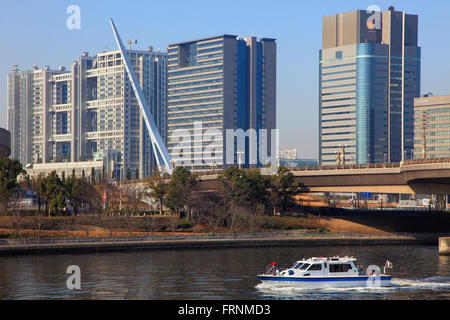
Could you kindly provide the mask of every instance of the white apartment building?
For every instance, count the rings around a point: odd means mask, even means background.
[[[11,157],[19,160],[25,166],[40,163],[80,162],[103,159],[108,165],[109,170],[114,170],[116,177],[130,168],[132,173],[138,172],[139,178],[150,176],[156,164],[150,144],[150,140],[137,102],[123,64],[120,51],[105,51],[93,57],[84,52],[72,65],[70,71],[62,67],[55,70],[45,67],[41,69],[35,66],[33,70],[19,71],[16,67],[8,76],[8,128],[11,133]],[[147,51],[127,50],[161,136],[166,142],[167,94],[167,53],[154,52],[150,46]]]

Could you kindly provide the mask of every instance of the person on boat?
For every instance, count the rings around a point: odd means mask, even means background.
[[[277,271],[277,267],[276,269],[277,264],[278,263],[274,262],[270,265],[272,266],[272,271],[273,275],[275,275]]]

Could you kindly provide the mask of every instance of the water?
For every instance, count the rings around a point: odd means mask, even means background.
[[[292,300],[319,299],[341,299],[362,300],[385,299],[450,299],[450,257],[439,256],[437,247],[429,246],[324,246],[311,248],[301,247],[252,248],[204,250],[174,250],[52,255],[23,255],[15,257],[0,257],[0,299],[140,299],[149,300],[192,299],[196,300],[217,299],[288,299]],[[275,261],[282,267],[289,267],[297,258],[315,256],[335,256],[353,255],[358,258],[358,264],[366,267],[373,264],[384,266],[386,259],[394,263],[394,269],[388,271],[393,277],[391,288],[364,288],[309,290],[294,288],[280,288],[263,285],[256,279],[256,274],[261,273],[267,264]],[[67,275],[66,268],[70,265],[78,265],[81,270],[81,290],[69,290],[66,286]]]

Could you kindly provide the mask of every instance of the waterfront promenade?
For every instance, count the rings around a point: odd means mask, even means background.
[[[183,249],[199,249],[253,247],[298,246],[333,246],[356,245],[408,245],[412,244],[433,245],[438,245],[438,240],[443,234],[407,234],[373,235],[338,233],[333,234],[303,233],[289,232],[283,233],[248,234],[242,234],[232,235],[228,234],[212,235],[208,234],[202,235],[179,235],[132,237],[87,238],[67,239],[0,239],[0,255],[74,253],[137,250],[160,250]]]

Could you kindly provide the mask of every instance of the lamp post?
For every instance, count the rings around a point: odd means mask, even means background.
[[[242,156],[243,152],[241,151],[236,152],[238,153],[238,168],[241,169],[241,163],[242,165],[241,159],[242,161]]]
[[[121,189],[121,185],[123,173],[123,166],[121,165],[119,177],[119,210],[121,213],[122,207],[122,200]]]

